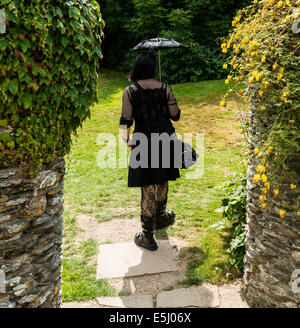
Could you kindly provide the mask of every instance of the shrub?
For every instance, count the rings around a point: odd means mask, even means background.
[[[97,2],[93,0],[56,1],[52,0],[35,1],[1,0],[0,9],[5,11],[7,18],[7,32],[0,37],[0,133],[1,165],[7,165],[13,162],[32,163],[48,162],[58,156],[63,156],[70,150],[71,142],[71,136],[82,123],[90,114],[89,107],[96,101],[97,71],[99,67],[99,61],[102,57],[101,45],[104,23],[101,17],[100,8]]]
[[[230,255],[229,259],[229,263],[233,266],[243,271],[244,264],[245,248],[245,233],[246,215],[247,193],[246,187],[247,183],[247,177],[246,170],[239,173],[231,173],[231,178],[219,187],[225,192],[225,197],[222,201],[222,206],[215,211],[223,214],[224,219],[221,221],[211,226],[211,228],[224,229],[229,229],[230,233],[230,242],[227,251]]]
[[[249,154],[258,159],[257,173],[253,179],[253,183],[260,183],[262,187],[260,200],[261,204],[261,209],[266,211],[274,207],[278,203],[283,192],[279,186],[285,184],[296,190],[299,180],[299,167],[298,172],[290,166],[300,155],[299,133],[300,127],[300,117],[299,113],[300,101],[300,55],[299,44],[300,34],[294,32],[292,27],[296,25],[296,21],[300,16],[299,8],[300,0],[277,1],[273,0],[264,0],[260,1],[254,0],[252,5],[240,11],[231,24],[236,27],[222,45],[222,51],[230,54],[229,62],[224,65],[225,69],[232,67],[226,82],[233,81],[234,86],[227,95],[234,93],[240,96],[242,102],[249,103],[250,100],[255,98],[259,112],[255,119],[259,122],[265,122],[265,131],[260,142],[256,144],[249,143]],[[283,204],[284,208],[278,209],[278,215],[283,219],[288,211],[296,211],[300,217],[299,203],[296,197],[288,204]],[[244,84],[250,92],[245,92]],[[226,106],[225,99],[221,104]]]

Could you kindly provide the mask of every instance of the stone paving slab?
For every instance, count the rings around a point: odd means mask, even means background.
[[[218,288],[219,287],[207,284],[204,284],[200,286],[194,286],[186,288],[177,289],[170,291],[159,293],[157,296],[157,308],[189,308],[193,307],[202,308],[215,308],[220,305],[219,300]]]
[[[97,262],[97,272],[96,277],[97,279],[110,278],[117,278],[138,276],[148,274],[152,274],[177,271],[179,269],[178,260],[178,251],[172,246],[168,240],[162,240],[157,242],[159,247],[157,251],[153,252],[138,247],[133,243],[124,243],[100,245],[99,248],[99,252]]]
[[[219,289],[220,304],[220,308],[249,308],[248,304],[244,301],[243,300],[241,296],[241,290],[240,286],[220,286]]]
[[[143,296],[139,296],[131,295],[132,296],[111,297],[100,297],[96,299],[99,304],[99,305],[118,308],[153,308],[154,304],[152,296],[148,295]]]
[[[82,302],[63,302],[62,304],[62,308],[101,308],[97,301],[95,300],[88,300],[90,301]]]

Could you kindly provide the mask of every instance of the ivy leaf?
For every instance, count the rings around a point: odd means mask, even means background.
[[[32,96],[29,94],[25,94],[22,98],[23,105],[25,109],[32,108]]]
[[[18,79],[14,79],[10,81],[8,85],[8,88],[10,92],[14,95],[16,95],[18,92],[19,88],[19,84]]]
[[[5,50],[8,46],[9,45],[7,41],[5,40],[0,40],[0,49],[1,51]]]

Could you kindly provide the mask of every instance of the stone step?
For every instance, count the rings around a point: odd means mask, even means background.
[[[123,243],[100,245],[99,248],[99,252],[97,260],[97,270],[96,279],[113,278],[118,278],[138,276],[149,274],[153,274],[176,271],[179,269],[178,260],[179,258],[177,249],[172,246],[168,240],[157,241],[158,245],[158,250],[153,252],[138,247],[133,243]]]
[[[131,295],[131,296],[109,297],[100,297],[96,299],[99,304],[100,305],[109,307],[122,308],[153,308],[154,304],[152,296],[148,295],[140,295],[142,296],[136,295]]]
[[[177,289],[160,293],[157,296],[157,308],[189,308],[193,307],[200,308],[217,308],[220,304],[219,299],[218,288],[217,286],[206,284],[202,284],[204,285]]]

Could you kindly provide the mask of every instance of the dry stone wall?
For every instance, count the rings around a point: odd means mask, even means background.
[[[252,182],[258,163],[256,158],[251,158],[248,170],[248,185],[246,247],[244,282],[245,286],[244,291],[248,302],[251,307],[283,307],[300,308],[300,219],[293,205],[299,196],[299,192],[290,189],[289,183],[281,184],[279,188],[282,198],[280,202],[269,211],[261,211],[260,206],[261,184]],[[265,121],[258,120],[257,116],[258,106],[253,98],[251,109],[250,128],[250,142],[254,149],[262,137],[263,133],[267,131],[271,123],[270,118],[266,117]],[[290,164],[290,168],[299,172],[299,158],[295,158]],[[287,213],[284,219],[280,219],[279,212],[281,208],[285,208]]]
[[[63,195],[65,164],[62,157],[42,168],[32,179],[28,175],[28,168],[20,167],[16,168],[0,169],[0,308],[33,308],[44,307],[55,308],[61,306],[61,274],[63,223]]]

